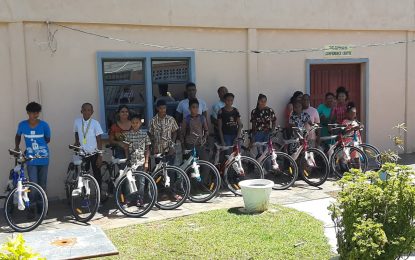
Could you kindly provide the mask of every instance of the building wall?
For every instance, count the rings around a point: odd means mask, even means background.
[[[7,153],[7,148],[13,147],[16,124],[25,117],[24,109],[28,100],[40,101],[43,106],[43,119],[49,122],[52,128],[51,159],[49,178],[49,194],[51,198],[64,196],[63,183],[67,165],[71,158],[71,153],[67,147],[73,140],[72,126],[74,118],[80,116],[80,107],[83,102],[91,102],[95,108],[95,118],[99,119],[102,109],[99,105],[96,53],[100,51],[160,51],[160,49],[113,41],[63,29],[52,25],[52,31],[56,30],[57,51],[53,55],[48,48],[46,20],[62,22],[69,26],[100,34],[136,41],[149,42],[165,45],[200,48],[240,50],[269,49],[319,48],[329,44],[359,44],[408,40],[414,40],[415,22],[415,2],[407,0],[400,0],[398,4],[385,0],[378,0],[375,6],[370,0],[351,1],[327,0],[313,1],[313,6],[307,1],[272,0],[250,1],[235,0],[229,1],[110,1],[104,0],[78,1],[36,0],[24,2],[20,1],[0,0],[0,88],[4,94],[0,96],[1,119],[5,123],[0,125],[0,162],[4,169],[9,169],[13,163]],[[288,99],[295,90],[306,90],[306,59],[325,59],[321,52],[286,54],[228,54],[195,52],[195,73],[199,96],[205,99],[210,107],[217,99],[217,86],[225,85],[236,94],[235,104],[240,110],[245,128],[249,126],[249,111],[255,107],[257,95],[264,92],[269,98],[269,105],[277,111],[279,123],[283,125],[283,112]],[[408,122],[407,152],[415,152],[415,105],[410,99],[415,93],[415,50],[414,43],[389,46],[353,49],[352,59],[367,58],[369,63],[367,92],[369,96],[367,125],[370,142],[384,149],[392,147],[388,137],[394,124]],[[1,177],[0,191],[4,187],[7,177],[4,173]]]

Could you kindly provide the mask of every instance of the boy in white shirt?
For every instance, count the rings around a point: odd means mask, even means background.
[[[92,104],[88,103],[84,103],[81,108],[82,118],[75,119],[74,123],[75,143],[76,146],[80,146],[88,153],[92,153],[97,150],[102,150],[101,136],[103,132],[99,122],[92,118],[91,117],[93,113],[93,108]],[[87,158],[87,162],[85,166],[87,171],[92,164],[92,169],[94,177],[97,181],[100,187],[101,187],[102,178],[101,177],[100,169],[102,162],[102,154],[95,154],[94,156]]]

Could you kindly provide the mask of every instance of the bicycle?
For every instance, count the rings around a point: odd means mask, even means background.
[[[240,185],[239,187],[239,182],[243,180],[256,179],[264,179],[264,173],[262,168],[260,164],[254,159],[247,156],[242,156],[240,152],[241,148],[240,146],[240,142],[244,142],[245,138],[248,133],[247,131],[243,131],[241,138],[237,138],[237,140],[233,146],[221,146],[216,143],[214,144],[215,146],[216,152],[214,156],[214,164],[218,169],[227,187],[231,192],[237,196],[242,196]],[[224,162],[220,163],[219,161],[221,152],[224,152],[229,150],[232,149],[232,153],[228,156]]]
[[[25,176],[24,165],[28,162],[35,159],[45,157],[39,156],[25,156],[23,152],[9,149],[9,154],[16,158],[16,165],[13,170],[10,171],[10,181],[8,187],[8,194],[4,196],[0,196],[1,199],[5,199],[4,207],[3,210],[7,224],[14,230],[18,232],[26,232],[31,231],[38,227],[44,219],[48,210],[48,201],[46,193],[38,184],[28,181]]]
[[[87,159],[97,154],[101,154],[103,152],[97,150],[92,153],[88,153],[81,147],[73,145],[69,145],[69,149],[74,150],[74,157],[73,162],[70,163],[68,167],[67,177],[65,181],[65,187],[67,199],[70,203],[72,213],[76,220],[85,223],[92,219],[98,210],[100,203],[100,189],[98,183],[94,177],[90,175],[88,171],[86,171],[86,159]]]
[[[281,150],[288,154],[289,145],[294,144],[299,144],[299,147],[294,150],[291,156],[297,163],[300,175],[304,181],[308,184],[312,186],[319,186],[323,184],[327,179],[329,172],[329,164],[328,160],[326,156],[323,152],[318,149],[309,147],[308,142],[308,136],[310,132],[314,131],[320,127],[317,125],[313,125],[309,131],[302,127],[293,127],[294,132],[297,138],[288,140],[281,140],[275,145],[282,145]],[[282,128],[278,128],[277,131],[282,132]]]
[[[333,130],[340,130],[338,135],[326,137],[320,140],[329,140],[338,139],[334,144],[330,145],[327,154],[329,157],[329,163],[332,171],[338,178],[342,178],[345,172],[350,172],[350,169],[359,169],[365,172],[367,168],[367,158],[365,154],[361,149],[350,144],[345,142],[343,132],[347,127],[342,125],[336,124],[328,124]]]
[[[189,178],[185,172],[180,168],[176,166],[168,165],[167,158],[168,152],[171,147],[167,147],[163,153],[157,154],[152,157],[157,161],[154,169],[151,174],[157,186],[157,199],[155,203],[156,207],[165,210],[170,210],[175,209],[181,206],[186,200],[189,196],[191,187]]]
[[[259,148],[266,147],[266,151],[261,154],[257,154],[260,156],[254,156],[251,148],[241,145],[242,150],[252,158],[256,159],[263,169],[265,179],[268,179],[274,182],[273,190],[282,190],[287,189],[292,186],[298,177],[298,167],[295,161],[291,156],[286,153],[278,151],[273,147],[272,139],[277,136],[278,131],[283,130],[279,127],[277,127],[277,131],[271,133],[267,142],[257,142],[253,143],[253,147],[258,149]]]
[[[157,196],[157,188],[154,179],[147,173],[138,169],[140,165],[133,164],[131,161],[131,156],[134,152],[130,153],[129,159],[119,159],[114,157],[114,150],[115,146],[111,145],[106,145],[106,148],[110,148],[113,153],[110,164],[104,161],[101,167],[102,181],[102,189],[107,194],[100,197],[107,200],[110,194],[114,193],[115,203],[118,209],[125,215],[131,217],[139,217],[143,216],[149,212],[155,204]],[[116,165],[119,170],[117,175],[116,169]],[[129,144],[129,142],[123,141],[124,143]],[[125,165],[123,170],[122,168],[121,165]]]
[[[209,162],[204,160],[200,160],[197,155],[195,143],[202,138],[195,133],[191,133],[197,137],[194,144],[192,150],[185,150],[183,154],[189,156],[179,167],[189,176],[190,182],[190,188],[189,199],[193,202],[206,202],[216,196],[219,191],[221,184],[221,178],[218,170],[213,164]]]

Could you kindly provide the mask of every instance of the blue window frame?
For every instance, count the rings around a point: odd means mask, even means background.
[[[115,112],[120,104],[127,104],[133,111],[144,114],[146,127],[155,113],[155,102],[159,99],[163,99],[167,101],[168,113],[173,114],[179,101],[183,98],[184,88],[185,84],[189,81],[195,81],[195,54],[191,51],[172,51],[166,52],[162,51],[156,52],[151,51],[147,52],[141,51],[135,52],[97,52],[97,63],[98,81],[100,105],[100,122],[106,133],[115,119]]]

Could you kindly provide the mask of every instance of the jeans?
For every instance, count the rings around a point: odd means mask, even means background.
[[[30,182],[33,182],[39,184],[46,193],[47,180],[48,170],[48,165],[28,165],[27,168],[29,179]]]
[[[229,135],[225,134],[223,135],[224,141],[226,146],[231,146],[233,145],[236,138],[236,135]]]
[[[269,140],[269,136],[270,136],[269,132],[261,131],[259,131],[255,133],[254,138],[254,142],[267,142]],[[263,147],[259,147],[257,148],[258,152],[258,155],[260,155],[265,151],[266,147],[265,146]]]

